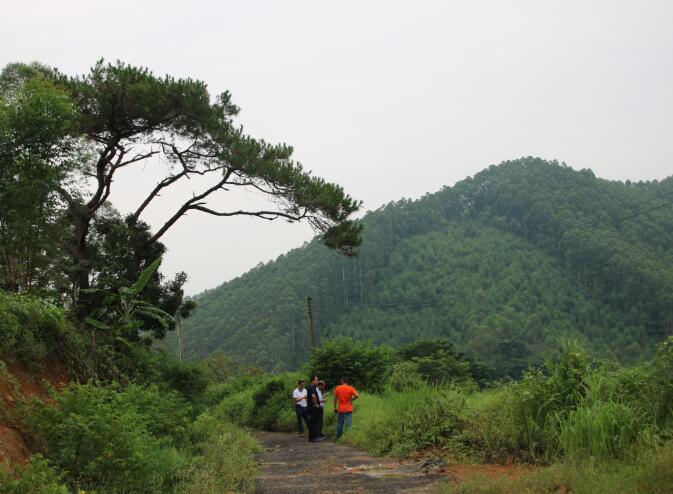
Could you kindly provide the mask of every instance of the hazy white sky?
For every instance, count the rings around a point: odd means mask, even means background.
[[[70,74],[84,73],[100,57],[150,67],[155,73],[203,79],[214,94],[228,89],[242,110],[239,121],[254,136],[294,145],[296,158],[318,175],[339,182],[369,210],[402,197],[415,198],[473,174],[491,164],[531,154],[565,162],[576,168],[591,167],[598,176],[614,179],[660,179],[673,173],[673,6],[672,1],[510,0],[473,1],[319,0],[159,1],[99,0],[0,0],[0,63],[40,61]],[[248,219],[224,219],[195,214],[184,219],[163,238],[169,250],[164,263],[164,272],[188,271],[190,294],[215,286],[312,238],[309,226]],[[159,177],[160,163],[143,170],[130,171],[115,181],[114,203],[121,211],[133,208]],[[144,219],[158,226],[173,206],[199,184],[190,184],[165,197]],[[260,199],[249,195],[234,197],[222,194],[214,204],[223,207]]]

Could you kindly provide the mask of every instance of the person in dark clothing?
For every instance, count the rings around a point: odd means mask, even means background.
[[[320,406],[320,401],[317,388],[318,380],[317,376],[311,376],[311,382],[307,388],[307,401],[309,417],[309,435],[308,440],[311,442],[316,442],[324,440],[320,435],[322,427],[322,420],[323,410]]]
[[[317,383],[317,389],[318,399],[320,406],[321,410],[319,416],[319,425],[315,428],[317,428],[318,437],[325,438],[322,432],[324,416],[324,412],[325,404],[327,400],[326,396],[330,393],[325,391],[326,382],[321,380]]]

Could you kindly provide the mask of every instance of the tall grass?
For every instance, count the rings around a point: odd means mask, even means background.
[[[259,445],[249,434],[232,424],[219,420],[206,411],[192,424],[196,442],[196,453],[186,480],[175,488],[175,493],[194,494],[224,492],[253,492],[257,468],[253,454],[260,451]]]
[[[500,384],[480,391],[471,387],[411,385],[399,387],[391,383],[381,395],[364,394],[356,404],[353,429],[345,437],[346,441],[380,455],[404,456],[423,448],[440,447],[451,457],[485,461],[517,461],[546,464],[563,459],[569,461],[605,461],[630,458],[634,448],[655,447],[673,436],[673,379],[673,344],[664,343],[655,361],[625,370],[614,363],[593,361],[587,353],[574,343],[566,343],[557,355],[547,360],[543,367],[529,371],[521,382]]]
[[[464,396],[458,391],[448,388],[423,386],[399,391],[389,388],[381,395],[362,394],[355,407],[353,428],[344,437],[345,441],[379,455],[405,456],[415,450],[442,445],[460,428],[461,412],[465,404]]]

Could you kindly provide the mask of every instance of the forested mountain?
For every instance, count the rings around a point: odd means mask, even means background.
[[[562,337],[580,338],[595,351],[629,362],[649,354],[658,340],[673,331],[673,178],[645,183],[618,182],[599,179],[589,170],[576,171],[564,165],[532,157],[494,165],[472,177],[415,201],[401,199],[364,216],[363,244],[358,258],[342,257],[315,241],[256,268],[242,276],[195,297],[199,308],[184,323],[185,353],[190,357],[200,357],[218,349],[239,359],[270,369],[291,368],[306,360],[309,343],[306,296],[313,297],[319,340],[342,335],[396,345],[427,337],[449,337],[459,350],[494,367],[497,376],[516,375]]]

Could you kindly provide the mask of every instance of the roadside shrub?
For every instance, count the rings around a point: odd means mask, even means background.
[[[289,413],[289,409],[291,393],[293,388],[291,384],[280,378],[274,378],[267,381],[253,392],[252,397],[253,403],[251,417],[251,425],[266,430],[271,431],[280,430],[282,427],[282,415]],[[286,418],[285,423],[289,421]]]
[[[203,407],[205,403],[204,393],[209,383],[208,372],[197,364],[192,364],[182,363],[172,360],[166,360],[161,367],[160,374],[160,378],[169,388],[177,391],[186,399],[198,407]]]
[[[463,445],[465,452],[470,458],[483,461],[508,462],[516,455],[519,438],[518,430],[514,418],[513,409],[515,405],[513,401],[511,385],[503,384],[492,388],[466,394],[466,404],[463,411],[462,427],[455,438]]]
[[[192,422],[192,406],[179,394],[175,391],[161,391],[157,385],[142,386],[138,385],[129,385],[117,394],[115,401],[122,408],[132,407],[139,413],[145,426],[150,434],[161,440],[163,444],[170,445],[177,447],[188,443],[190,426]]]
[[[472,372],[472,362],[463,355],[455,351],[452,343],[447,338],[436,338],[438,339],[419,340],[400,347],[397,351],[398,356],[405,361],[413,362],[418,373],[428,382],[435,385],[443,383],[464,381],[473,377]]]
[[[390,347],[383,345],[378,346],[344,337],[340,337],[329,341],[312,351],[305,369],[307,375],[317,374],[321,379],[325,380],[328,388],[338,385],[342,376],[348,376],[353,386],[373,392],[382,392],[394,362],[394,351]]]
[[[670,336],[658,346],[657,352],[652,364],[649,382],[651,383],[651,394],[650,401],[656,403],[655,414],[655,421],[661,426],[673,427],[673,336]]]
[[[63,311],[55,306],[43,300],[29,296],[13,294],[0,290],[0,354],[13,353],[22,363],[30,365],[35,363],[46,356],[47,346],[51,349],[58,347],[58,342],[69,329]]]
[[[44,458],[39,455],[35,455],[25,467],[20,467],[11,472],[4,472],[0,468],[0,494],[70,494],[69,489],[63,484],[61,479],[62,475],[52,468]]]
[[[577,344],[566,344],[555,358],[548,360],[543,368],[526,373],[523,381],[512,386],[513,395],[512,408],[521,456],[528,461],[551,460],[565,456],[572,458],[590,457],[604,459],[624,457],[633,445],[650,437],[650,443],[656,443],[658,434],[667,419],[667,386],[660,367],[660,360],[651,365],[624,369],[611,362],[594,362]],[[658,359],[665,351],[665,342],[660,348]]]
[[[123,391],[116,387],[105,387],[91,384],[71,385],[54,395],[55,405],[34,401],[29,408],[25,420],[38,440],[38,447],[48,460],[65,474],[70,487],[78,489],[101,489],[107,492],[154,492],[168,490],[175,480],[178,472],[185,464],[185,460],[176,449],[168,446],[167,436],[154,436],[151,431],[156,426],[158,431],[173,420],[161,416],[161,410],[180,414],[179,410],[173,410],[165,403],[150,415],[140,410],[134,402],[142,403],[144,398],[138,400],[126,394],[140,391],[136,387]],[[154,395],[157,400],[162,400],[155,388],[146,392]],[[179,401],[171,400],[174,406],[179,407]],[[149,423],[159,419],[159,423]]]
[[[543,458],[547,459],[555,457],[560,453],[560,445],[558,439],[558,429],[560,424],[566,418],[568,413],[580,404],[587,390],[586,380],[590,373],[592,365],[591,359],[578,344],[571,342],[564,344],[557,355],[547,360],[543,368],[529,371],[524,374],[523,381],[512,388],[516,407],[512,410],[519,429],[520,446],[527,454],[530,459]]]
[[[219,420],[213,415],[205,411],[193,424],[193,434],[197,454],[183,482],[176,488],[176,492],[187,494],[194,494],[224,492],[254,492],[254,480],[257,470],[254,454],[260,450],[259,446],[253,438],[239,427]]]
[[[229,421],[236,424],[243,425],[250,425],[253,406],[253,400],[252,396],[254,392],[254,388],[249,388],[227,396],[215,407],[214,412],[218,418]]]
[[[409,389],[417,388],[426,385],[426,382],[418,371],[418,367],[416,363],[407,361],[394,364],[387,384],[395,391],[403,391]]]
[[[295,421],[294,405],[292,399],[292,391],[296,386],[299,375],[293,374],[281,374],[267,379],[259,383],[252,393],[252,406],[249,425],[270,431],[288,431],[293,429]]]
[[[461,416],[465,402],[460,392],[450,389],[422,386],[417,388],[400,391],[388,389],[380,396],[363,393],[360,399],[356,401],[352,429],[343,436],[347,442],[368,450],[375,455],[389,454],[394,456],[403,457],[414,451],[430,447],[445,445],[461,426]]]

